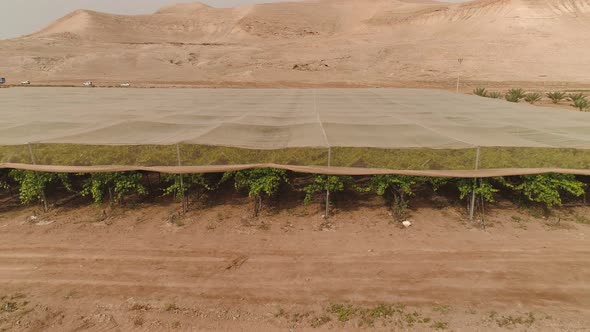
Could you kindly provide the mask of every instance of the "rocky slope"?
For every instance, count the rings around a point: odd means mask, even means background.
[[[358,85],[391,85],[415,82],[452,82],[459,70],[467,80],[488,81],[551,81],[588,82],[587,70],[590,59],[590,0],[479,0],[462,4],[448,4],[424,0],[317,0],[311,1],[265,4],[225,9],[214,8],[198,3],[165,7],[150,15],[124,16],[81,10],[72,13],[36,33],[16,39],[0,41],[0,73],[12,82],[25,79],[41,82],[65,83],[89,80],[109,82],[126,81],[150,84],[206,83],[216,85],[225,82],[272,84],[285,83],[302,85],[339,83]],[[464,58],[460,67],[457,58]]]

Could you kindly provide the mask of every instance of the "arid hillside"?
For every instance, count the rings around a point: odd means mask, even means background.
[[[465,80],[483,82],[550,82],[590,83],[587,69],[590,63],[590,0],[479,0],[459,5],[422,0],[317,0],[300,2],[265,4],[225,9],[214,8],[198,3],[164,7],[152,15],[125,16],[81,10],[72,13],[34,34],[15,39],[0,41],[0,74],[13,83],[23,79],[39,83],[68,84],[88,80],[106,84],[127,81],[138,84],[269,85],[376,85],[380,86],[411,85],[450,85],[460,71]],[[459,66],[458,58],[465,59]]]

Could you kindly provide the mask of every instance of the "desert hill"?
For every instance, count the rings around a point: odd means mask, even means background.
[[[281,82],[301,85],[340,83],[359,85],[402,85],[414,82],[452,82],[459,70],[467,80],[479,81],[576,82],[589,83],[588,69],[590,65],[590,0],[481,0],[460,4],[443,3],[426,0],[310,0],[301,2],[276,3],[221,9],[198,3],[167,6],[150,15],[125,16],[82,10],[75,11],[36,33],[16,39],[0,41],[0,74],[12,80],[29,80],[47,82],[77,82],[86,79],[105,82],[128,81],[150,84],[165,83],[176,84],[200,82],[216,85],[225,82],[272,84]],[[460,67],[457,58],[464,58]]]

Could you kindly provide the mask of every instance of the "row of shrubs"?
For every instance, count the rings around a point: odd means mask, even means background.
[[[265,168],[222,173],[177,175],[142,172],[115,172],[109,173],[75,174],[37,172],[22,170],[0,170],[0,191],[18,192],[21,204],[30,204],[40,202],[46,210],[50,207],[46,195],[55,192],[57,187],[90,199],[96,203],[123,204],[125,197],[150,195],[175,197],[183,202],[183,207],[187,209],[188,197],[194,194],[217,190],[225,184],[230,184],[237,190],[248,194],[255,202],[254,214],[258,215],[263,205],[263,200],[276,195],[280,189],[288,185],[305,194],[303,203],[308,204],[320,196],[325,204],[326,190],[335,193],[352,190],[362,193],[372,193],[384,197],[397,218],[403,218],[410,199],[420,188],[436,192],[443,188],[458,195],[459,199],[468,200],[474,190],[481,202],[494,202],[499,191],[523,201],[541,205],[548,211],[553,207],[561,205],[564,197],[579,197],[585,194],[587,178],[563,174],[553,174],[477,179],[464,179],[421,177],[396,175],[378,175],[366,177],[311,175],[294,173],[279,169]]]
[[[510,102],[519,102],[522,100],[533,104],[542,100],[544,96],[539,92],[526,92],[520,88],[515,88],[508,90],[504,95],[500,92],[489,92],[484,88],[480,87],[473,90],[473,93],[478,96],[499,99],[503,98]],[[545,96],[555,104],[557,104],[565,100],[572,102],[571,106],[577,108],[581,111],[590,111],[590,102],[587,98],[587,96],[582,93],[569,93],[556,91],[554,92],[547,92]]]

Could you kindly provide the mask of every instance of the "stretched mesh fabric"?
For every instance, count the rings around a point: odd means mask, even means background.
[[[101,171],[142,169],[169,172],[210,172],[253,167],[281,167],[299,171],[338,174],[368,174],[391,173],[443,176],[488,176],[526,174],[555,171],[578,174],[590,174],[590,113],[510,103],[504,101],[433,90],[405,89],[128,89],[76,88],[0,88],[0,166],[51,171]]]

